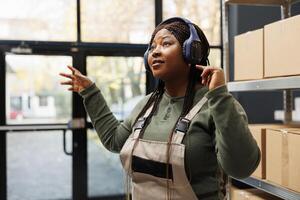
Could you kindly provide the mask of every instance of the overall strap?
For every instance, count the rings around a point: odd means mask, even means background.
[[[139,135],[141,130],[143,127],[146,120],[150,114],[153,109],[154,105],[154,102],[146,111],[144,115],[138,119],[136,123],[134,124],[133,129],[133,135],[134,139],[138,138]]]
[[[208,100],[206,96],[204,96],[189,112],[185,117],[181,117],[178,122],[176,126],[176,129],[173,137],[173,141],[176,143],[182,143],[183,138],[184,136],[187,132],[189,128],[190,124],[192,120],[195,116],[201,109],[203,106],[207,101]]]
[[[203,106],[207,101],[208,100],[206,96],[204,96],[190,111],[185,117],[187,119],[191,121],[198,112],[200,111]]]

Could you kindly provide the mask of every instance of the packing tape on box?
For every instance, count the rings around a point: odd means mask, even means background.
[[[282,185],[287,187],[289,184],[289,160],[288,143],[288,131],[284,130],[281,130],[282,134],[282,178]]]

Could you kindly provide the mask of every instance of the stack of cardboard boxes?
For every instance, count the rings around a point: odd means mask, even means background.
[[[299,54],[300,50],[300,39],[299,35],[300,31],[300,15],[286,19],[265,26],[264,28],[242,34],[235,37],[235,44],[234,53],[235,57],[234,62],[234,79],[237,81],[248,80],[252,80],[275,77],[298,75],[300,74],[300,58]]]
[[[258,125],[249,125],[250,130],[258,145],[261,151],[261,161],[258,167],[252,176],[261,179],[265,179],[270,182],[295,191],[300,193],[300,128],[291,127],[284,125],[256,124]]]
[[[276,77],[300,75],[300,15],[289,18],[267,25],[262,29],[255,30],[235,37],[235,42],[234,77],[235,81],[264,79]],[[293,127],[282,125],[262,125],[250,125],[250,129],[260,148],[262,157],[260,164],[252,176],[260,179],[264,179],[272,184],[281,186],[300,193],[300,128]],[[244,198],[240,197],[239,199],[257,199],[255,198]]]

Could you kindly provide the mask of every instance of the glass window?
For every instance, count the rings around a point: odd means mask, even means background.
[[[101,143],[97,134],[94,130],[88,130],[88,196],[90,197],[113,196],[117,196],[121,195],[125,193],[125,173],[122,168],[120,160],[119,155],[108,151]]]
[[[48,97],[46,96],[40,96],[39,99],[39,106],[44,106],[44,107],[48,106]]]
[[[220,49],[212,48],[211,47],[209,57],[210,65],[216,67],[221,67],[222,69],[221,62],[221,51]]]
[[[67,91],[67,87],[60,85],[61,77],[59,76],[59,72],[69,72],[66,66],[72,64],[72,58],[65,56],[49,56],[27,55],[17,55],[7,54],[5,60],[6,58],[6,115],[8,124],[15,124],[24,123],[28,124],[43,123],[65,123],[71,119],[71,92]]]
[[[81,27],[82,41],[89,42],[102,42],[125,43],[148,43],[151,34],[155,26],[154,11],[154,0],[133,0],[129,1],[113,0],[85,0],[81,2]]]
[[[220,20],[220,0],[187,0],[183,1],[179,0],[163,0],[163,18],[166,19],[172,17],[178,16],[180,17],[184,17],[190,20],[194,23],[198,25],[204,32],[208,40],[211,45],[220,45],[220,27],[221,29]]]
[[[22,109],[22,98],[19,96],[13,97],[15,96],[11,96],[10,99],[10,104],[11,108],[16,110],[21,111]]]
[[[36,132],[35,133],[29,132],[7,133],[7,195],[9,200],[25,199],[36,200],[47,199],[51,200],[60,199],[72,199],[72,157],[65,154],[64,153],[62,145],[62,140],[61,131],[50,131],[46,132]]]
[[[144,64],[142,57],[111,57],[89,56],[87,59],[87,73],[90,78],[95,81],[97,85],[101,90],[106,100],[112,111],[118,119],[123,119],[128,116],[131,111],[134,107],[145,95],[145,90],[146,78]]]
[[[77,39],[76,10],[76,0],[4,0],[0,0],[0,39],[5,40],[29,40],[52,41],[74,41]]]

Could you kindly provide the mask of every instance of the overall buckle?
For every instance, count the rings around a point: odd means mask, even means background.
[[[188,131],[190,123],[190,120],[186,118],[182,117],[181,116],[176,126],[176,131],[179,131],[185,133]]]
[[[142,117],[138,119],[133,128],[134,132],[136,129],[142,129],[144,125],[146,118],[144,117]]]

